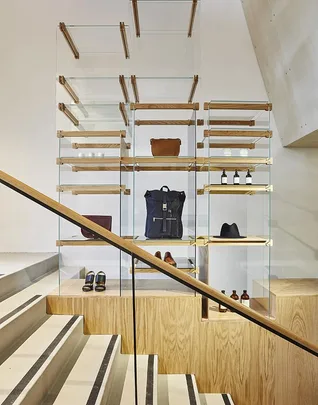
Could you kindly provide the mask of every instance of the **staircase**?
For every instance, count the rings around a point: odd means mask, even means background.
[[[99,405],[135,405],[134,356],[121,354],[121,336],[97,335],[87,336],[83,335],[83,317],[66,315],[46,315],[46,296],[58,286],[57,256],[44,258],[24,269],[22,267],[2,277],[1,283],[3,294],[0,299],[0,405],[53,405]],[[158,359],[156,355],[137,355],[138,403],[142,405],[233,405],[231,397],[226,394],[199,394],[194,375],[158,375]],[[80,276],[83,269],[71,269],[73,276]],[[11,277],[20,281],[12,288]],[[8,286],[4,285],[7,276],[9,281]],[[24,277],[27,273],[33,277]],[[6,267],[2,264],[4,271]]]

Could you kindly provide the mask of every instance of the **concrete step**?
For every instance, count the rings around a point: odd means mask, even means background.
[[[200,394],[201,405],[234,405],[234,403],[232,399],[230,394]]]
[[[0,254],[0,302],[29,286],[36,281],[45,276],[58,269],[59,263],[59,255],[55,253],[45,254]]]
[[[158,405],[157,394],[158,360],[157,355],[137,355],[137,361],[138,401],[139,404]],[[130,355],[128,359],[128,363],[125,374],[124,384],[120,401],[120,405],[135,405],[135,391],[134,368],[134,356]]]
[[[190,374],[185,375],[183,374],[174,374],[164,375],[160,374],[158,377],[158,405],[201,405],[200,399],[196,383],[195,376]]]
[[[105,404],[109,396],[116,370],[116,364],[120,355],[121,339],[118,335],[91,335],[85,346],[56,399],[53,405],[68,405],[71,403],[78,405],[84,405],[91,404],[98,405]]]
[[[45,322],[0,366],[0,403],[3,405],[15,404],[32,405],[40,404],[50,391],[54,383],[62,372],[67,362],[80,343],[83,337],[83,317],[75,316],[53,315]]]

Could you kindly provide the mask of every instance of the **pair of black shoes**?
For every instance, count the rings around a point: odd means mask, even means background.
[[[96,275],[96,277],[94,271],[89,271],[86,276],[85,279],[85,283],[82,289],[84,292],[88,292],[93,290],[94,288],[94,280],[95,282],[95,291],[100,292],[105,291],[106,289],[106,276],[104,272],[103,271],[99,271]]]

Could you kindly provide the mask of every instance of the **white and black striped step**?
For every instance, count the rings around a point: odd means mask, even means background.
[[[70,403],[78,405],[98,405],[105,404],[109,396],[112,383],[114,378],[115,370],[114,366],[120,354],[121,340],[120,336],[98,335],[91,335],[85,346],[56,399],[53,405],[70,405]]]
[[[75,316],[53,315],[8,358],[0,367],[0,401],[1,405],[32,405],[39,404],[51,389],[54,382],[65,365],[66,361],[71,355],[83,337],[83,317]]]
[[[202,405],[234,405],[234,403],[232,399],[230,394],[200,394],[201,404]]]
[[[185,375],[183,374],[176,374],[174,375],[171,374],[167,375],[158,375],[158,405],[201,405],[198,391],[196,383],[195,376],[190,374]]]
[[[137,389],[138,395],[138,403],[144,405],[157,405],[157,388],[158,366],[158,359],[156,355],[137,355],[137,377],[138,385]],[[135,405],[135,389],[134,366],[134,356],[130,355],[129,358],[125,376],[120,405]]]

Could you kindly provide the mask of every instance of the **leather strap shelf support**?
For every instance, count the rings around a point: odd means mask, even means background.
[[[132,4],[134,20],[136,36],[138,39],[140,36],[140,24],[139,19],[138,4],[138,0],[132,0]]]
[[[124,98],[125,102],[125,103],[129,103],[129,96],[124,75],[120,75],[119,77],[119,81]]]
[[[77,226],[95,234],[100,239],[141,261],[153,268],[158,270],[163,274],[209,299],[213,300],[218,304],[226,306],[227,308],[253,323],[283,339],[318,358],[318,345],[305,339],[274,321],[268,318],[232,299],[226,296],[216,289],[168,264],[130,241],[123,238],[109,231],[72,210],[20,181],[4,172],[0,170],[0,183],[38,204],[62,218]]]
[[[135,75],[131,75],[131,81],[134,94],[135,102],[135,103],[139,103],[140,102],[138,89],[137,84],[137,80]]]
[[[146,103],[137,103],[139,104],[133,103],[132,102],[130,106],[131,110],[199,110],[199,103]]]
[[[76,126],[78,127],[79,125],[79,121],[71,112],[65,105],[64,103],[59,103],[58,106],[59,110],[64,113],[67,118]]]
[[[209,120],[209,125],[213,125],[220,126],[224,125],[225,126],[255,126],[255,120],[225,120],[211,119],[213,120]]]
[[[129,121],[125,107],[125,104],[121,102],[120,104],[119,102],[119,109],[121,113],[123,120],[125,124],[125,126],[129,126]]]
[[[131,58],[130,57],[128,43],[126,31],[126,28],[124,22],[120,22],[120,30],[123,46],[126,60],[127,59]]]
[[[232,102],[234,103],[228,102],[230,103],[223,102],[225,103],[219,103],[207,102],[205,103],[204,104],[204,110],[239,110],[268,111],[272,111],[272,104],[267,102],[265,103],[238,103]]]
[[[70,137],[71,138],[73,137],[78,138],[82,137],[86,138],[93,137],[120,137],[125,138],[126,136],[126,131],[68,131],[58,130],[57,133],[57,138],[66,138]]]
[[[193,101],[194,96],[195,94],[199,79],[199,76],[197,75],[195,75],[193,81],[192,87],[190,93],[189,100],[188,98],[188,103],[192,103]]]
[[[80,101],[79,98],[68,82],[64,76],[59,76],[59,83],[64,87],[67,92],[71,97],[76,104],[79,104]]]
[[[196,12],[197,7],[198,3],[198,0],[193,0],[192,4],[190,20],[188,31],[188,36],[189,38],[193,36],[192,35],[194,24]]]
[[[204,137],[214,137],[212,136],[219,137],[241,137],[262,138],[271,138],[272,136],[272,131],[264,130],[225,130],[219,129],[221,130],[205,130],[204,133]]]
[[[79,59],[80,57],[79,53],[67,28],[64,22],[60,22],[59,27],[71,50],[75,58],[75,59]]]
[[[181,125],[188,126],[195,125],[195,120],[136,120],[135,122],[136,126],[160,126],[164,125],[171,126],[179,126],[177,125],[183,126]]]

